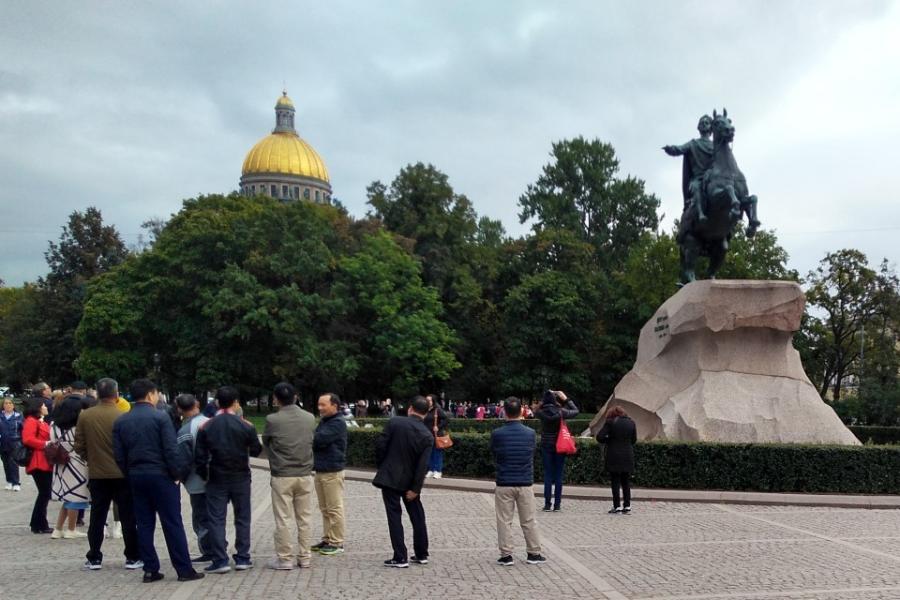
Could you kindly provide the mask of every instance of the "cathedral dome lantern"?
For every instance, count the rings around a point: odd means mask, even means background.
[[[317,203],[331,203],[331,186],[327,169],[321,157],[306,141],[300,138],[295,128],[295,107],[285,90],[275,103],[276,122],[271,134],[263,138],[253,146],[244,160],[240,182],[240,191],[246,195],[268,195],[284,201],[305,200]]]

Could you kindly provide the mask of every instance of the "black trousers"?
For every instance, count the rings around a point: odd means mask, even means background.
[[[620,505],[620,488],[623,498],[625,507],[630,507],[631,501],[630,473],[610,473],[612,493],[614,506],[617,509]]]
[[[52,472],[48,471],[35,470],[31,474],[37,488],[38,492],[33,508],[30,523],[30,527],[33,532],[49,529],[49,525],[47,519],[47,509],[51,494]]]
[[[425,558],[429,556],[428,543],[428,536],[424,508],[421,502],[421,497],[417,496],[412,502],[405,499],[404,492],[383,488],[382,495],[385,508],[393,551],[393,560],[408,561],[408,552],[405,543],[402,519],[401,501],[405,508],[413,527],[413,541],[415,556],[419,558]]]
[[[103,556],[101,551],[104,530],[111,502],[115,501],[118,507],[125,549],[124,553],[126,560],[133,561],[140,558],[132,496],[129,484],[125,478],[119,479],[89,479],[88,486],[91,496],[91,506],[88,533],[89,550],[85,558],[94,562],[98,561],[102,562]]]

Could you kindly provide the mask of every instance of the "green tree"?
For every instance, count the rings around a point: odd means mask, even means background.
[[[452,371],[460,366],[451,349],[455,341],[453,333],[439,318],[442,308],[435,290],[422,284],[419,264],[400,247],[386,232],[364,237],[359,251],[339,261],[340,276],[336,295],[356,299],[352,317],[358,325],[367,324],[366,332],[360,344],[366,351],[362,359],[361,378],[370,392],[407,396],[418,392],[426,385],[435,385],[449,378]]]
[[[501,378],[504,392],[535,396],[548,387],[564,389],[577,397],[580,404],[592,404],[596,396],[594,382],[598,372],[604,371],[600,350],[605,333],[600,311],[604,290],[602,276],[597,268],[593,247],[570,231],[547,229],[510,245],[501,280],[508,282],[501,313]]]
[[[92,374],[114,374],[123,379],[147,374],[158,354],[161,380],[169,391],[209,389],[225,383],[238,384],[244,397],[255,397],[268,390],[279,378],[294,382],[306,398],[326,390],[352,395],[418,388],[423,382],[444,379],[456,365],[450,352],[453,337],[439,320],[440,306],[433,289],[423,286],[418,261],[369,220],[353,221],[342,210],[310,203],[282,203],[270,198],[234,196],[206,196],[186,201],[182,210],[167,223],[152,246],[91,283],[83,319],[78,331],[79,369]],[[382,384],[382,388],[369,388],[369,380]]]
[[[503,379],[508,392],[534,397],[542,390],[550,387],[564,389],[576,396],[583,396],[591,390],[592,340],[598,334],[596,312],[597,299],[596,288],[572,273],[550,270],[526,276],[521,283],[509,291],[503,306],[504,331]]]
[[[498,388],[497,353],[497,338],[490,333],[499,327],[498,292],[494,285],[500,262],[505,233],[499,221],[477,217],[468,198],[455,192],[446,175],[433,166],[419,163],[403,168],[389,187],[377,181],[368,187],[369,202],[377,218],[421,259],[424,283],[437,289],[444,311],[442,319],[455,332],[457,341],[453,349],[461,366],[446,383],[445,388],[452,398],[478,398],[493,395]]]
[[[774,231],[766,230],[759,230],[753,238],[747,238],[744,227],[737,227],[729,243],[729,251],[724,265],[720,271],[718,277],[724,279],[785,280],[799,282],[800,278],[796,270],[789,269],[787,265],[790,256],[780,244]]]
[[[80,322],[75,334],[76,348],[80,351],[73,365],[80,377],[93,381],[105,377],[111,377],[123,384],[133,379],[148,375],[148,368],[152,363],[152,352],[149,346],[146,332],[150,330],[152,321],[156,316],[147,300],[149,295],[139,293],[145,282],[139,272],[141,260],[132,256],[118,267],[94,279],[88,284],[87,297]]]
[[[638,242],[631,249],[621,271],[616,274],[621,302],[631,306],[634,320],[642,324],[647,321],[666,300],[676,292],[679,279],[679,250],[674,234],[662,233],[658,234],[644,234]]]
[[[25,327],[31,337],[28,343],[17,348],[18,355],[16,362],[29,365],[28,371],[34,377],[61,384],[70,382],[76,375],[72,364],[77,356],[74,337],[82,315],[87,285],[92,279],[119,264],[127,257],[128,253],[114,226],[104,224],[100,211],[92,207],[83,212],[75,211],[69,216],[58,242],[51,242],[45,255],[50,271],[36,283],[33,298],[36,308],[18,314],[20,318],[28,314],[34,317],[33,321],[19,323],[19,327]]]
[[[448,293],[457,275],[455,267],[465,263],[466,248],[474,241],[478,228],[478,221],[470,200],[463,195],[455,193],[446,175],[433,166],[418,163],[403,168],[388,188],[379,181],[373,182],[367,189],[369,204],[374,208],[374,216],[381,220],[387,229],[401,236],[412,240],[414,253],[423,259],[423,272],[426,283],[437,288],[442,297]]]
[[[807,309],[802,316],[800,330],[795,334],[793,342],[795,347],[798,350],[805,372],[822,396],[829,386],[830,364],[828,359],[829,351],[833,344],[830,330],[822,319],[810,314],[807,305]]]
[[[828,331],[828,345],[821,348],[825,369],[819,393],[824,397],[830,384],[834,402],[840,401],[845,379],[853,373],[862,348],[860,337],[862,330],[872,313],[872,299],[876,284],[876,272],[868,267],[866,257],[862,252],[852,249],[843,249],[836,252],[828,253],[815,270],[809,273],[807,280],[809,286],[807,297],[809,304],[823,311],[825,315],[823,321]]]
[[[93,286],[79,335],[80,367],[110,372],[122,364],[146,370],[158,353],[162,378],[171,389],[208,389],[224,383],[238,383],[246,397],[270,388],[275,377],[291,379],[309,393],[354,373],[355,355],[330,327],[341,319],[342,302],[329,297],[338,257],[351,244],[353,224],[335,208],[304,203],[284,204],[270,198],[248,199],[239,195],[202,197],[186,201],[183,209],[158,233],[154,245]],[[107,335],[113,322],[128,328],[129,348],[120,348]]]
[[[860,374],[861,384],[868,382],[884,388],[891,388],[897,385],[900,368],[900,352],[898,352],[898,338],[900,338],[900,279],[885,258],[876,274],[871,297],[871,308],[869,316],[865,321],[863,346],[865,354],[860,357]]]
[[[553,143],[551,153],[552,161],[544,167],[541,175],[535,183],[530,184],[519,200],[521,223],[534,219],[533,230],[560,229],[571,231],[594,246],[603,264],[616,269],[624,262],[631,246],[637,242],[644,233],[655,231],[659,222],[657,212],[660,202],[655,196],[646,193],[644,181],[631,176],[621,179],[617,177],[619,164],[612,146],[595,139],[589,141],[580,136],[574,139]]]
[[[41,327],[42,317],[38,303],[38,289],[33,285],[28,284],[15,288],[0,288],[0,381],[8,385],[15,391],[22,391],[26,386],[39,380],[42,375],[35,350],[35,332]]]

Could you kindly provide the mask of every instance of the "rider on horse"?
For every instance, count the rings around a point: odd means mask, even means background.
[[[690,225],[694,220],[705,221],[706,217],[703,211],[702,198],[702,191],[703,177],[707,170],[712,166],[714,154],[714,146],[711,138],[713,119],[708,115],[703,115],[700,119],[697,127],[700,134],[699,138],[691,140],[679,146],[668,145],[663,148],[665,152],[671,156],[684,156],[683,167],[682,187],[684,202],[683,214],[680,223],[677,241],[681,243],[686,232],[690,229]]]
[[[725,110],[720,116],[714,110],[712,120],[707,116],[702,117],[698,125],[701,137],[680,146],[664,146],[666,153],[672,156],[684,155],[683,179],[682,184],[685,205],[677,237],[681,258],[682,284],[695,280],[695,264],[700,256],[709,257],[708,276],[713,279],[723,263],[735,226],[746,212],[749,223],[746,236],[753,237],[760,223],[757,218],[757,198],[749,194],[746,179],[738,167],[731,148],[735,129]],[[709,133],[713,132],[713,140],[709,140]]]

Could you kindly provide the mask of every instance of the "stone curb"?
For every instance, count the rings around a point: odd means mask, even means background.
[[[775,493],[702,490],[685,490],[633,488],[632,497],[636,501],[715,503],[774,506],[792,506],[873,509],[900,509],[900,496]],[[426,479],[426,489],[459,491],[492,494],[496,485],[491,481],[458,478]],[[605,487],[576,485],[566,485],[562,496],[570,499],[611,501],[611,491]],[[352,481],[371,482],[375,470],[346,469],[345,478]],[[251,467],[263,470],[269,470],[268,460],[251,457]],[[543,497],[543,485],[534,485],[535,497]]]

